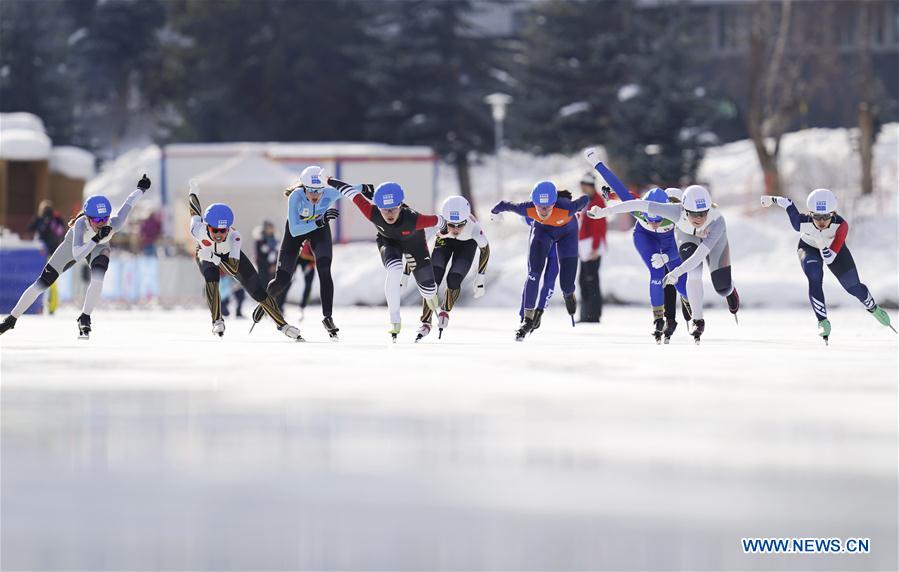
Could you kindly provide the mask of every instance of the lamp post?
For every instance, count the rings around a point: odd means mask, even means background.
[[[495,148],[496,164],[496,183],[498,200],[502,200],[504,196],[503,187],[503,182],[502,163],[500,154],[503,144],[503,124],[506,114],[506,108],[511,102],[513,98],[507,94],[501,93],[494,93],[485,97],[484,101],[491,106],[492,115],[494,122]]]

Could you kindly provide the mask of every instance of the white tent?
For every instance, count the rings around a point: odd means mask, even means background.
[[[194,177],[199,187],[199,198],[203,208],[214,202],[226,203],[235,212],[235,226],[249,242],[253,228],[267,218],[280,226],[286,218],[287,200],[283,193],[284,189],[297,180],[295,173],[255,153],[242,153]],[[170,188],[170,204],[174,217],[176,238],[188,240],[189,214],[187,200],[188,188]],[[244,244],[244,251],[252,257],[252,248]]]

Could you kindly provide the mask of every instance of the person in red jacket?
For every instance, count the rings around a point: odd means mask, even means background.
[[[579,223],[579,249],[580,265],[579,284],[581,292],[580,322],[599,322],[602,314],[602,297],[599,273],[601,258],[606,246],[606,238],[607,224],[605,219],[592,219],[581,215]],[[600,193],[596,191],[594,176],[592,172],[586,172],[580,182],[581,189],[590,199],[587,209],[597,206],[604,209],[605,203]]]

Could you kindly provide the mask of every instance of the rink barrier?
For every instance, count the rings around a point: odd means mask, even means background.
[[[3,246],[0,250],[0,314],[8,314],[16,304],[21,294],[40,274],[46,262],[46,255],[43,247],[24,244],[17,246]],[[42,298],[38,298],[24,313],[29,314],[39,314],[43,311]]]

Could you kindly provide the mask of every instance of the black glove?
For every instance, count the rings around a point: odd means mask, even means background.
[[[151,182],[147,175],[143,174],[142,178],[140,180],[136,186],[144,192],[150,188]]]
[[[90,239],[96,243],[98,243],[109,235],[112,231],[112,227],[108,225],[99,228],[96,233],[96,234]]]
[[[602,186],[601,188],[601,192],[604,199],[608,200],[610,198],[611,192],[611,188],[608,186]]]
[[[323,227],[329,224],[330,221],[336,219],[339,215],[339,211],[335,208],[330,208],[325,211],[323,216],[316,220],[316,226],[319,228]]]
[[[364,197],[370,200],[373,200],[374,190],[374,186],[371,184],[363,184],[361,192]]]

